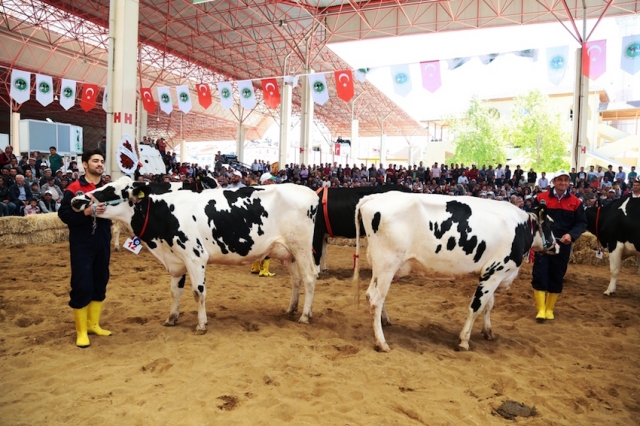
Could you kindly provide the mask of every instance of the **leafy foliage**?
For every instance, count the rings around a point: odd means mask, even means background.
[[[486,103],[475,97],[471,100],[469,109],[465,113],[462,119],[448,119],[447,123],[450,127],[452,135],[454,136],[455,154],[448,162],[470,164],[474,163],[478,165],[494,165],[505,162],[506,156],[503,139],[504,133],[499,121],[499,114]]]
[[[549,98],[537,89],[525,95],[521,95],[516,99],[512,116],[512,123],[508,131],[511,144],[515,147],[519,147],[519,156],[525,159],[524,163],[525,169],[532,167],[537,171],[555,172],[556,170],[569,168],[569,158],[568,145],[570,141],[570,136],[562,127],[560,112],[554,111],[549,102]]]

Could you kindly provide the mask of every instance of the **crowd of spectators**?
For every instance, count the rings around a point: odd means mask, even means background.
[[[471,196],[508,202],[528,211],[536,194],[549,189],[550,179],[545,171],[538,173],[531,167],[527,172],[518,165],[512,171],[509,165],[483,165],[479,168],[473,163],[469,168],[463,164],[434,164],[426,168],[422,162],[412,166],[389,164],[386,168],[381,164],[343,166],[334,162],[315,165],[287,164],[278,171],[273,170],[270,162],[256,159],[250,166],[228,160],[218,151],[213,167],[178,161],[176,154],[166,150],[166,142],[161,138],[155,141],[145,137],[140,143],[156,147],[161,154],[166,168],[166,174],[135,174],[135,180],[150,182],[192,182],[203,176],[214,177],[223,188],[235,188],[259,184],[261,176],[269,173],[277,183],[289,183],[307,186],[315,190],[321,187],[346,188],[386,185],[403,185],[416,193]],[[78,178],[77,162],[58,161],[54,167],[36,151],[28,159],[25,155],[19,163],[8,146],[3,153],[0,149],[0,216],[56,212],[66,187]],[[571,191],[589,207],[599,200],[603,206],[630,193],[637,175],[633,166],[627,174],[621,166],[616,172],[610,164],[605,172],[602,167],[590,166],[588,171],[571,169]],[[104,175],[105,180],[110,182],[110,175]]]

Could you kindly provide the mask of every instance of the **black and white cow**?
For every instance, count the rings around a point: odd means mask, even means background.
[[[608,249],[609,255],[611,278],[607,289],[603,294],[608,295],[616,292],[617,281],[622,262],[625,258],[636,255],[638,261],[640,274],[640,198],[625,197],[614,201],[604,207],[595,207],[586,209],[588,225],[587,229],[596,236],[604,248]]]
[[[366,294],[373,323],[376,350],[386,352],[390,350],[382,331],[382,320],[388,323],[388,317],[383,312],[384,302],[392,280],[408,274],[412,271],[421,272],[432,278],[452,278],[470,275],[480,276],[480,281],[469,308],[469,314],[460,336],[459,349],[468,350],[471,330],[476,318],[484,312],[483,333],[488,340],[494,340],[490,322],[490,312],[494,303],[494,292],[498,289],[507,290],[517,275],[524,257],[532,249],[549,253],[557,253],[557,247],[545,206],[541,206],[531,213],[527,213],[508,203],[470,197],[453,197],[441,195],[424,195],[395,192],[364,197],[356,207],[356,221],[363,224],[368,241],[367,258],[372,268],[372,278]],[[359,240],[357,240],[354,283],[357,288],[359,276]]]
[[[199,175],[193,183],[185,182],[174,182],[170,183],[166,182],[148,182],[133,182],[134,187],[135,186],[149,185],[152,194],[162,194],[170,192],[174,192],[180,190],[186,190],[196,192],[202,192],[203,190],[220,188],[220,186],[216,179],[208,176],[201,177]],[[115,251],[120,251],[120,235],[123,231],[130,235],[133,233],[128,224],[117,220],[113,220],[111,230],[113,237]]]
[[[327,270],[326,260],[328,243],[328,237],[334,237],[355,238],[356,234],[355,226],[352,220],[358,203],[364,196],[392,191],[412,192],[402,185],[385,185],[381,186],[350,188],[322,188],[317,191],[320,202],[320,207],[315,224],[313,245],[314,255],[314,260],[319,272],[323,272]]]
[[[189,191],[170,192],[162,195],[151,194],[149,185],[137,186],[126,176],[91,193],[97,202],[108,203],[103,218],[120,220],[129,224],[135,233],[162,263],[171,275],[172,308],[165,325],[175,325],[179,315],[179,303],[185,282],[185,273],[189,274],[193,293],[198,305],[198,324],[195,331],[205,333],[207,320],[205,305],[206,292],[205,271],[207,263],[231,265],[249,264],[267,257],[285,261],[292,278],[292,294],[287,313],[291,315],[297,310],[301,283],[305,288],[305,302],[300,322],[307,323],[312,316],[312,305],[315,283],[315,271],[311,249],[314,219],[318,209],[317,197],[311,189],[294,185],[274,185],[262,187],[248,187],[235,190],[215,190],[196,193]],[[72,199],[72,208],[81,210],[91,202],[90,195],[84,194]]]

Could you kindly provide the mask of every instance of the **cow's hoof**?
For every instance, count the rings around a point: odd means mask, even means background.
[[[393,323],[389,320],[388,319],[386,320],[382,319],[381,321],[381,325],[384,327],[388,327],[393,325]]]
[[[469,345],[468,343],[464,343],[460,342],[455,348],[454,347],[455,351],[466,351],[464,352],[471,350],[469,349]]]
[[[170,318],[166,320],[163,325],[167,327],[175,326],[177,323],[177,319],[173,318]]]
[[[492,331],[487,332],[483,331],[482,334],[484,335],[485,339],[489,341],[493,341],[496,340],[496,336],[494,335]]]
[[[200,328],[199,326],[195,328],[194,334],[197,335],[202,335],[206,334],[207,331],[205,327]]]
[[[305,324],[309,324],[309,316],[305,315],[302,315],[298,321],[300,323]]]
[[[603,294],[606,296],[610,296],[615,294],[615,292],[611,292],[605,291]]]
[[[388,344],[386,342],[381,344],[379,343],[374,346],[374,349],[378,352],[382,352],[386,353],[390,352],[390,348]]]

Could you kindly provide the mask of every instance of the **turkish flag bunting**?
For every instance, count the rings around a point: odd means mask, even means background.
[[[334,72],[337,93],[338,97],[346,102],[350,101],[354,95],[354,88],[352,72],[351,70],[340,70]]]
[[[156,105],[153,99],[152,93],[150,88],[141,88],[140,93],[143,104],[144,110],[151,114],[154,113],[156,109]]]
[[[270,78],[268,79],[263,79],[262,84],[263,96],[265,104],[269,107],[273,109],[277,108],[279,105],[281,100],[280,96],[279,87],[276,78]]]
[[[341,146],[341,144],[337,143],[334,145],[335,147],[334,149],[335,155],[340,156]]]
[[[204,83],[196,84],[196,88],[198,95],[199,102],[202,107],[206,109],[212,104],[212,99],[209,85]]]
[[[582,48],[582,69],[583,75],[593,80],[595,80],[603,74],[606,70],[606,40],[598,40],[600,41],[595,41],[583,43]]]
[[[98,92],[98,86],[94,84],[83,84],[83,91],[81,100],[80,105],[83,111],[87,112],[94,108],[96,104]]]

